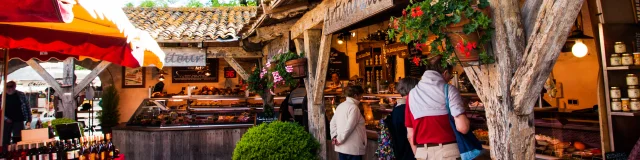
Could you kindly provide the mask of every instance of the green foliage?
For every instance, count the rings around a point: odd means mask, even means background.
[[[129,8],[134,7],[133,3],[129,2],[130,3],[126,3],[125,6],[125,7]]]
[[[239,0],[229,0],[228,3],[224,3],[219,1],[220,0],[211,0],[210,2],[210,6],[213,7],[228,7],[241,6],[245,6],[240,4]],[[257,0],[246,0],[247,4],[246,6],[257,6]]]
[[[57,125],[62,124],[74,123],[77,121],[67,118],[59,118],[51,121],[52,127],[56,136],[58,135],[56,127]],[[44,122],[43,124],[43,128],[48,128],[48,122]],[[81,135],[84,135],[84,131],[81,127],[80,132],[81,130]]]
[[[287,65],[284,63],[287,61],[300,58],[304,58],[304,53],[299,54],[292,52],[288,52],[286,53],[282,53],[274,56],[272,62],[269,67],[256,68],[251,74],[248,80],[249,90],[260,94],[277,87],[290,87],[298,85],[298,80],[293,78],[291,74],[286,71]],[[276,82],[273,76],[273,72],[277,72],[281,76],[283,80]],[[261,78],[261,73],[263,75]]]
[[[102,126],[103,131],[110,131],[110,128],[116,126],[119,122],[120,118],[120,114],[118,106],[119,102],[119,95],[115,87],[114,86],[110,86],[105,88],[103,92],[102,99],[99,104],[102,108],[102,111],[98,112],[97,118],[100,122],[101,128]]]
[[[432,2],[435,0],[425,0],[420,2],[412,1],[403,12],[403,17],[391,17],[392,28],[389,32],[391,36],[399,33],[400,41],[407,44],[413,42],[416,44],[425,45],[428,43],[432,49],[431,54],[443,56],[442,65],[455,64],[456,60],[455,54],[457,42],[452,43],[447,34],[451,32],[449,27],[466,19],[470,21],[462,26],[463,33],[454,33],[457,34],[479,34],[480,38],[476,49],[481,55],[481,63],[494,63],[492,55],[488,54],[484,48],[485,44],[489,42],[493,33],[491,26],[492,20],[485,14],[479,10],[489,6],[488,0],[479,0],[478,5],[472,4],[476,0],[451,0]],[[435,41],[427,42],[429,37],[435,37]],[[465,45],[470,41],[464,40]]]
[[[200,1],[196,0],[190,0],[186,5],[186,7],[197,8],[204,7],[204,6]]]
[[[245,133],[237,144],[233,154],[233,160],[273,159],[284,160],[303,160],[318,159],[317,152],[320,146],[317,140],[312,135],[305,131],[303,127],[291,122],[284,122],[276,121],[271,123],[259,125],[251,128]]]
[[[90,70],[88,69],[78,65],[76,65],[74,66],[75,70]]]
[[[156,6],[160,4],[153,0],[145,0],[143,1],[139,4],[139,7],[158,7]]]

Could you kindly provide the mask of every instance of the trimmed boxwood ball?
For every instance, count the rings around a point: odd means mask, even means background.
[[[307,160],[318,159],[317,152],[320,145],[316,139],[301,126],[295,123],[275,121],[271,123],[259,125],[251,128],[245,133],[237,144],[233,154],[233,160],[254,160],[258,159],[269,160]]]

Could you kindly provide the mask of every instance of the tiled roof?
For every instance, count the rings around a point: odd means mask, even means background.
[[[135,27],[145,30],[154,38],[161,42],[166,41],[221,41],[237,39],[238,32],[256,15],[256,7],[217,7],[215,8],[125,8],[123,9]]]

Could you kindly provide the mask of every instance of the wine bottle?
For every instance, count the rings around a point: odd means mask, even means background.
[[[67,154],[65,150],[65,149],[66,144],[64,140],[60,140],[59,142],[58,151],[58,156],[60,157],[59,160],[66,160],[68,159]]]
[[[39,129],[42,128],[42,120],[41,122],[40,118],[38,118],[35,126],[35,129]]]
[[[74,160],[79,160],[80,156],[79,149],[80,151],[80,142],[78,138],[75,138],[73,141],[73,151],[72,151],[74,154]]]
[[[67,155],[67,159],[72,160],[76,159],[78,157],[75,157],[75,152],[74,154],[73,147],[75,146],[70,138],[68,141],[67,139],[67,143],[66,148],[65,150]]]
[[[101,136],[99,137],[100,141],[99,139],[98,151],[99,155],[98,155],[100,160],[106,160],[107,158],[107,152],[105,147],[104,138]]]
[[[23,160],[27,160],[28,156],[29,146],[27,145],[21,145],[20,150],[20,159]]]
[[[108,154],[107,155],[109,159],[115,159],[117,155],[115,153],[115,147],[112,142],[111,139],[111,134],[109,133],[107,134],[106,135],[107,150]]]
[[[58,156],[57,158],[57,149],[55,145],[55,142],[51,141],[53,142],[49,142],[48,146],[48,150],[47,155],[48,153],[48,159],[51,160],[57,160]]]
[[[13,158],[13,145],[9,145],[5,147],[7,147],[7,150],[5,158],[7,160],[12,160]]]
[[[91,151],[90,148],[89,139],[90,138],[86,137],[84,139],[83,149],[84,147],[83,155],[84,159],[82,160],[89,160],[90,158]]]
[[[48,149],[46,145],[44,144],[46,143],[38,143],[38,153],[37,151],[38,160],[49,160],[48,157]]]
[[[98,154],[97,149],[95,143],[96,145],[95,137],[90,137],[90,151],[89,160],[98,160],[97,158]]]
[[[28,160],[37,160],[37,154],[36,156],[37,152],[37,146],[34,146],[37,144],[28,144],[27,159]]]
[[[80,140],[78,144],[76,144],[76,146],[78,150],[77,152],[78,156],[78,160],[85,160],[85,157],[83,155],[84,150],[83,145],[82,145],[84,141],[83,138],[78,139]]]

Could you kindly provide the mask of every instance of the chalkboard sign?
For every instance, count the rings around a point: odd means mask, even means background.
[[[203,83],[218,82],[219,75],[218,74],[218,58],[213,58],[211,59],[207,59],[206,62],[207,66],[195,67],[172,67],[172,83]]]
[[[327,73],[327,80],[331,80],[331,74],[334,73],[338,73],[340,78],[340,80],[349,80],[349,58],[344,52],[340,52],[332,48],[331,50],[328,68]]]
[[[423,74],[426,70],[426,67],[424,66],[415,66],[417,65],[410,60],[414,57],[408,57],[404,59],[405,71],[405,77],[408,77],[421,78]]]
[[[236,78],[237,73],[236,72],[232,67],[225,67],[224,70],[224,77],[227,78]]]
[[[270,123],[274,121],[278,120],[278,118],[279,112],[274,111],[273,115],[270,117],[266,116],[265,113],[261,112],[262,113],[257,113],[256,119],[255,121],[255,125],[258,125],[264,123]]]

